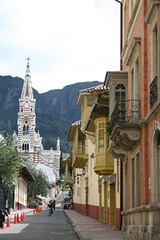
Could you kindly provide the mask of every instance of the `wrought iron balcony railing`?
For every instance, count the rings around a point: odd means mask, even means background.
[[[117,100],[116,104],[111,116],[111,120],[113,124],[114,125],[118,123],[137,123],[139,121],[140,117],[140,100],[128,100],[120,99],[122,100]]]
[[[150,108],[152,108],[155,103],[158,99],[158,86],[157,85],[158,81],[158,77],[156,76],[153,80],[151,84],[150,85]]]

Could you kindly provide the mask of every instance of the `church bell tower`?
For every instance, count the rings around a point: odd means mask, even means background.
[[[34,99],[32,85],[30,71],[29,58],[27,58],[27,64],[25,78],[21,95],[21,99],[20,97],[19,102],[18,123],[18,139],[17,143],[18,147],[22,152],[25,151],[32,153],[34,152],[34,134],[36,125],[36,121],[35,108],[36,100]]]

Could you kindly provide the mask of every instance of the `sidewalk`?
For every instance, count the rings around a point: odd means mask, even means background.
[[[28,214],[26,215],[31,214],[33,214],[33,210],[35,209],[27,208],[28,209],[19,210],[11,212],[8,216],[9,216],[10,222],[14,222],[14,218],[16,213],[16,217],[18,212],[19,218],[21,217],[21,212],[23,214],[24,211],[25,215]],[[7,216],[5,216],[5,224],[7,221]]]
[[[127,237],[127,234],[121,231],[115,230],[114,227],[109,226],[105,224],[103,224],[99,222],[94,219],[77,212],[73,210],[64,210],[65,213],[70,221],[80,240],[124,240],[129,240],[131,239]]]

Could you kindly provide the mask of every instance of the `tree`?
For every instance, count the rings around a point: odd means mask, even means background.
[[[46,175],[41,171],[43,170],[37,170],[35,166],[33,165],[27,165],[27,166],[31,172],[35,179],[35,181],[30,183],[29,182],[28,189],[28,196],[30,196],[34,198],[35,198],[39,195],[46,197],[47,196],[48,188],[50,188],[51,187],[48,181],[48,179],[47,175]]]
[[[7,199],[8,201],[11,193],[11,191],[13,191],[15,187],[14,183],[14,179],[18,174],[20,170],[22,161],[21,155],[18,151],[18,149],[14,147],[12,139],[12,136],[8,135],[5,137],[2,135],[0,135],[1,136],[0,139],[0,190],[2,190],[4,198],[3,205],[3,209],[7,208],[6,207]]]

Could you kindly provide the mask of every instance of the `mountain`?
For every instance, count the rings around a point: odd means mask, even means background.
[[[51,90],[45,93],[40,94],[33,88],[34,97],[36,100],[36,131],[39,130],[40,134],[43,139],[43,143],[44,149],[56,148],[56,143],[58,136],[60,139],[62,152],[69,152],[71,144],[67,142],[68,132],[71,124],[76,121],[80,119],[81,115],[80,111],[80,107],[75,104],[78,94],[79,90],[94,86],[101,84],[101,82],[95,81],[91,82],[81,82],[73,84],[66,86],[62,89]],[[20,78],[16,77],[8,76],[0,76],[0,132],[5,131],[6,133],[13,134],[14,129],[17,133],[17,123],[19,103],[19,98],[20,98],[24,80]]]

